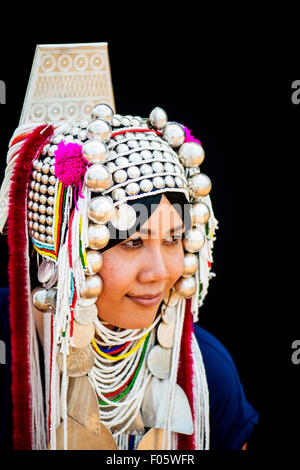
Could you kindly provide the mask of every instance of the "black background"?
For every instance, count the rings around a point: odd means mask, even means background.
[[[200,324],[211,332],[226,346],[235,361],[248,399],[260,415],[260,423],[249,443],[249,451],[270,453],[293,450],[298,447],[300,418],[299,381],[300,366],[291,364],[292,342],[300,337],[297,299],[298,281],[294,268],[297,264],[298,244],[298,172],[297,168],[300,107],[291,103],[292,83],[297,76],[286,79],[279,78],[277,63],[271,65],[260,44],[249,43],[248,47],[224,46],[222,36],[212,45],[212,35],[201,36],[201,23],[185,30],[181,28],[184,18],[178,24],[154,21],[148,26],[146,9],[138,21],[117,30],[112,19],[108,22],[100,21],[89,27],[87,21],[68,24],[67,18],[55,24],[51,19],[43,29],[26,23],[21,30],[15,29],[14,34],[18,37],[3,37],[1,45],[1,78],[6,84],[6,104],[0,106],[1,137],[0,142],[1,180],[4,173],[6,153],[9,140],[19,120],[34,55],[36,44],[108,41],[113,85],[117,112],[147,117],[155,105],[164,108],[170,120],[178,121],[189,127],[204,146],[207,155],[201,169],[212,178],[213,186],[211,194],[215,215],[219,222],[214,252],[213,270],[217,276],[211,281],[208,295],[200,312]],[[7,286],[7,252],[6,237],[0,237],[1,286]],[[160,17],[157,11],[155,21]]]

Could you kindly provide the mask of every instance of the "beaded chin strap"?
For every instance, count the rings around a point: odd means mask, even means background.
[[[64,447],[67,448],[67,396],[68,378],[88,374],[98,396],[100,415],[117,440],[119,447],[128,448],[124,433],[134,433],[137,412],[141,409],[145,426],[165,429],[162,445],[167,448],[177,448],[177,433],[196,434],[193,424],[184,429],[181,423],[172,422],[173,408],[182,404],[188,409],[183,391],[176,383],[186,303],[188,298],[194,322],[198,321],[198,309],[203,303],[211,276],[212,251],[217,225],[210,200],[211,180],[199,170],[205,155],[200,142],[193,138],[187,128],[177,123],[168,121],[166,113],[160,108],[153,109],[148,119],[117,114],[106,104],[98,104],[93,108],[90,122],[61,122],[53,125],[53,133],[39,154],[32,155],[32,171],[28,189],[27,222],[30,238],[39,258],[38,279],[42,285],[33,292],[33,304],[45,317],[48,351],[45,355],[50,388],[46,389],[47,412],[49,417],[49,437],[51,450],[56,448],[56,430],[60,422],[58,404],[62,403]],[[123,338],[118,335],[111,337],[97,317],[96,301],[103,288],[103,281],[98,273],[103,263],[101,250],[106,247],[112,235],[112,227],[119,231],[129,230],[137,223],[136,211],[126,202],[150,195],[173,191],[182,192],[188,200],[192,227],[183,240],[184,254],[184,271],[162,306],[156,322],[148,330],[136,331],[126,330]],[[196,380],[197,392],[202,388],[207,402],[193,414],[206,414],[205,423],[198,426],[208,428],[207,389],[203,384],[203,365],[193,339],[193,355],[202,376]],[[19,155],[20,143],[29,135],[22,129],[18,129],[11,140],[9,153],[11,161]],[[168,410],[153,420],[151,414],[162,395],[168,397]],[[110,365],[116,362],[120,380],[101,389],[101,380],[117,374]],[[121,394],[125,391],[125,403],[113,401],[112,396]],[[195,448],[208,446],[198,435]],[[129,364],[124,375],[119,364],[121,359]],[[164,371],[156,366],[163,356]],[[2,190],[2,199],[7,193],[7,181]],[[61,371],[61,382],[57,371],[57,363]],[[1,228],[6,224],[2,216]],[[112,403],[117,413],[111,412]]]

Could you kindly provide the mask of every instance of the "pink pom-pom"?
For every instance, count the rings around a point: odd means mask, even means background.
[[[58,148],[55,152],[55,176],[66,186],[80,186],[82,178],[87,170],[89,164],[87,160],[83,157],[82,148],[80,144],[70,142],[66,144],[66,143],[62,141],[58,144]]]
[[[201,145],[201,144],[200,140],[197,139],[193,137],[192,133],[191,135],[191,130],[184,126],[183,126],[185,131],[186,137],[184,142],[195,142]]]

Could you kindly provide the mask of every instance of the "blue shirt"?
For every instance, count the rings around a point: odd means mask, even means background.
[[[211,334],[196,324],[194,328],[196,337],[201,350],[206,372],[209,392],[210,408],[210,450],[240,450],[252,434],[254,425],[258,422],[258,415],[246,398],[239,376],[232,358],[224,346]],[[11,374],[10,334],[8,316],[8,288],[0,288],[0,340],[4,342],[6,347],[6,364],[0,364],[0,447],[12,448],[12,410],[10,390]]]

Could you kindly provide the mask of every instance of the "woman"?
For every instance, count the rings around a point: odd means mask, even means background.
[[[115,115],[107,104],[94,106],[90,123],[43,125],[30,130],[18,129],[12,139],[9,152],[10,178],[8,225],[10,254],[10,308],[13,355],[13,411],[15,448],[88,449],[201,449],[217,448],[240,449],[246,444],[258,415],[247,402],[232,360],[227,352],[217,340],[195,325],[209,283],[214,233],[217,226],[209,196],[211,181],[199,168],[205,156],[202,146],[182,125],[168,121],[166,113],[160,108],[155,108],[148,118]],[[40,285],[32,291],[32,307],[28,295],[30,274],[19,266],[22,258],[26,267],[27,228],[34,249],[38,254],[37,276]],[[44,403],[33,317],[43,346],[45,370],[45,394],[46,416],[43,411]],[[16,334],[20,329],[28,334],[20,338]],[[27,213],[23,210],[27,199]]]

